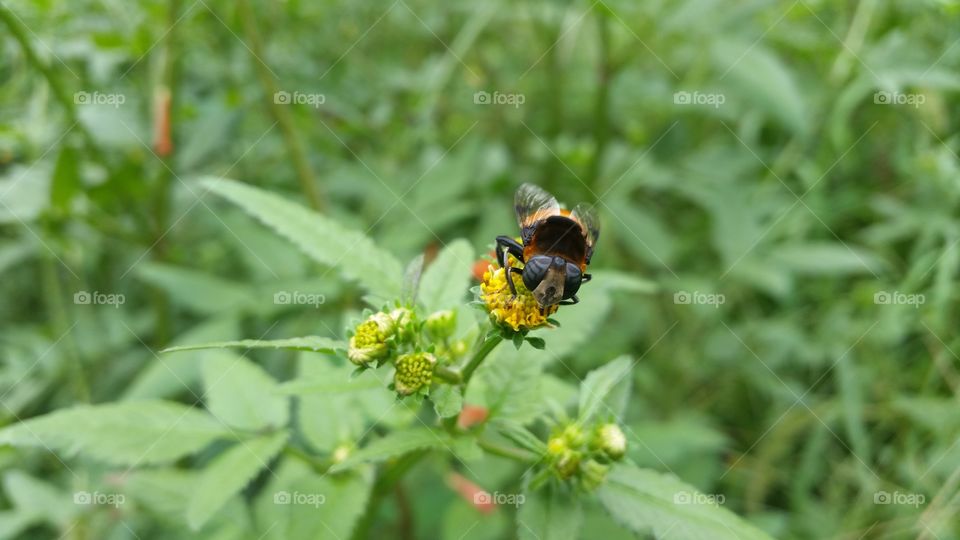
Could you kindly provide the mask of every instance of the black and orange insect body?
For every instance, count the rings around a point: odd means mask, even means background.
[[[523,183],[517,191],[515,197],[515,209],[520,228],[522,244],[508,236],[498,236],[496,240],[498,262],[506,271],[508,284],[513,294],[517,294],[512,275],[514,271],[520,271],[525,286],[529,289],[540,306],[545,308],[554,304],[569,305],[579,302],[577,294],[581,284],[592,277],[585,271],[590,262],[599,233],[599,222],[592,208],[583,204],[578,205],[571,211],[562,209],[555,197],[535,185]],[[511,267],[508,263],[507,252],[525,265],[521,268]]]

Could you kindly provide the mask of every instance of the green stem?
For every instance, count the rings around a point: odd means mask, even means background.
[[[609,57],[610,37],[608,18],[607,14],[601,10],[598,16],[598,56],[597,93],[594,108],[594,134],[595,144],[594,153],[589,166],[588,180],[594,188],[598,184],[602,162],[609,137],[609,82],[612,76],[613,67]]]
[[[484,439],[478,439],[478,445],[486,451],[492,454],[522,462],[529,463],[534,463],[538,457],[531,453],[521,449],[502,445],[488,441]]]
[[[92,135],[86,128],[79,118],[73,96],[69,93],[56,71],[46,62],[41,59],[32,46],[27,31],[17,16],[4,4],[0,2],[0,19],[9,30],[20,46],[27,60],[31,64],[43,75],[50,87],[55,98],[62,106],[66,115],[68,123],[73,126],[81,133],[89,152],[94,159],[105,166],[109,165]]]
[[[463,385],[466,386],[475,371],[483,361],[496,346],[503,341],[502,337],[498,335],[497,336],[489,337],[474,354],[466,366],[462,370]]]
[[[295,128],[293,119],[288,106],[274,102],[274,97],[279,90],[273,74],[263,61],[265,57],[263,42],[257,24],[256,16],[248,0],[239,0],[238,4],[240,16],[242,18],[246,37],[253,57],[253,62],[270,107],[270,112],[279,126],[288,148],[304,195],[311,207],[318,210],[323,206],[312,167],[307,157],[304,144]]]
[[[460,372],[457,371],[444,366],[440,366],[435,369],[434,374],[436,377],[451,384],[460,384],[463,380]]]

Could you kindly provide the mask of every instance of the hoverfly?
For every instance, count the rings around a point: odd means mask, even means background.
[[[535,299],[542,308],[556,304],[565,305],[576,304],[579,300],[576,294],[582,283],[590,280],[592,276],[584,271],[590,262],[599,233],[599,222],[592,208],[584,204],[577,205],[572,211],[561,208],[556,198],[537,186],[525,182],[517,191],[514,200],[515,210],[520,228],[522,244],[507,235],[496,237],[498,263],[506,270],[506,280],[514,296],[518,294],[512,277],[512,271],[520,271],[524,285],[531,291]],[[507,252],[525,264],[522,268],[513,268],[508,265]]]

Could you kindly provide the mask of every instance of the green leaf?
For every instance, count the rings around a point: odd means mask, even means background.
[[[499,418],[491,421],[491,427],[501,435],[512,441],[519,446],[532,452],[538,455],[546,454],[547,448],[546,444],[521,424],[511,420]]]
[[[270,340],[259,340],[249,339],[245,340],[216,342],[171,347],[161,351],[162,353],[204,349],[227,348],[238,348],[247,349],[262,348],[283,349],[323,353],[333,353],[339,350],[346,350],[347,346],[345,342],[328,338],[316,336],[306,336],[293,338]]]
[[[205,412],[182,404],[162,401],[130,401],[92,406],[83,405],[61,410],[7,427],[0,432],[0,443],[23,447],[45,447],[68,456],[83,454],[110,464],[131,466],[156,464],[169,462],[202,449],[215,439],[228,436],[229,431]]]
[[[873,273],[879,271],[882,265],[881,260],[875,255],[867,250],[838,243],[826,242],[811,242],[809,243],[786,245],[775,250],[771,255],[773,259],[797,273],[821,275],[840,275],[864,273]]]
[[[406,304],[413,305],[417,298],[418,294],[424,267],[424,257],[421,253],[413,259],[407,266],[404,275],[402,288],[401,301]]]
[[[561,309],[551,317],[558,321],[562,330],[552,329],[537,330],[537,336],[545,339],[545,350],[533,352],[530,356],[540,359],[545,362],[554,363],[567,355],[578,351],[604,322],[611,308],[612,303],[606,291],[601,288],[595,289],[588,289],[593,283],[586,283],[579,294],[581,300],[579,304]]]
[[[255,503],[255,512],[262,532],[253,536],[270,540],[281,540],[305,538],[334,538],[349,539],[357,521],[366,509],[374,477],[372,467],[362,467],[355,471],[336,474],[320,474],[299,460],[283,460],[270,481],[260,493]]]
[[[335,266],[346,277],[357,281],[372,293],[387,298],[395,298],[400,294],[403,272],[401,264],[394,256],[378,247],[362,233],[345,228],[331,219],[269,192],[228,179],[208,178],[202,183],[210,190],[228,199],[295,244],[306,254],[321,264]]]
[[[623,387],[629,388],[630,380],[629,374],[632,367],[631,357],[622,356],[605,365],[590,372],[581,384],[579,404],[579,418],[582,423],[587,423],[598,415],[611,414],[617,417],[622,415],[626,400]]]
[[[446,418],[455,416],[459,414],[463,405],[463,396],[459,387],[447,384],[437,384],[431,391],[429,397],[438,415],[442,418]]]
[[[634,274],[612,270],[599,270],[591,272],[593,276],[589,286],[593,289],[598,289],[607,293],[613,291],[617,291],[646,294],[654,294],[660,287],[654,282],[636,277]]]
[[[242,429],[251,430],[285,426],[288,420],[289,405],[288,399],[277,391],[278,385],[263,369],[246,358],[233,355],[222,355],[211,358],[204,362],[202,370],[205,387],[204,399],[208,408],[213,415],[226,424]]]
[[[501,346],[492,353],[477,370],[467,390],[467,402],[479,404],[489,409],[489,418],[508,418],[524,424],[536,418],[543,411],[535,405],[541,403],[540,377],[542,373],[543,364],[526,350],[516,350],[512,348]]]
[[[448,435],[442,432],[437,432],[428,428],[413,428],[403,431],[395,431],[371,443],[354,453],[347,459],[342,462],[331,467],[331,472],[335,472],[348,469],[367,462],[379,462],[419,449],[449,448],[452,443]]]
[[[598,492],[600,501],[615,520],[639,534],[652,534],[657,537],[671,537],[693,540],[771,540],[767,534],[725,509],[713,503],[723,500],[720,496],[706,496],[673,476],[627,465],[615,465]]]
[[[583,514],[580,501],[572,492],[561,492],[559,486],[549,485],[542,489],[525,493],[525,499],[517,514],[517,535],[522,540],[572,540],[578,538],[583,520]]]
[[[145,262],[137,266],[137,276],[146,283],[162,289],[168,293],[174,302],[200,314],[214,314],[239,310],[249,310],[255,306],[258,300],[253,292],[241,283],[230,281],[217,276],[191,269],[156,263]]]
[[[421,281],[419,298],[428,313],[457,306],[462,302],[470,285],[471,271],[475,255],[472,247],[468,241],[460,239],[452,242],[442,249],[435,260],[428,267],[424,273]]]
[[[187,513],[187,520],[192,529],[197,530],[205,523],[255,476],[280,452],[288,438],[288,432],[283,431],[246,441],[239,442],[215,458],[201,473],[194,491],[190,497]]]
[[[69,527],[71,522],[82,508],[75,504],[70,494],[63,491],[58,487],[24,473],[18,470],[10,470],[3,476],[3,485],[9,499],[18,510],[30,516],[31,520],[42,520],[59,527]]]
[[[711,46],[710,50],[714,53],[714,61],[722,79],[726,78],[733,88],[731,94],[741,96],[747,106],[762,110],[769,117],[798,133],[805,133],[810,127],[810,116],[807,110],[807,102],[787,66],[773,51],[754,42],[739,42],[721,41]]]

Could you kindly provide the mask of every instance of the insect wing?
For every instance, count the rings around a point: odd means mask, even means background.
[[[529,241],[537,225],[546,218],[560,213],[560,206],[556,198],[536,185],[525,183],[520,186],[515,195],[514,204],[522,239],[525,244]]]
[[[600,226],[599,219],[595,210],[595,206],[581,203],[577,205],[569,216],[580,225],[587,243],[587,260],[588,264],[600,233]]]

